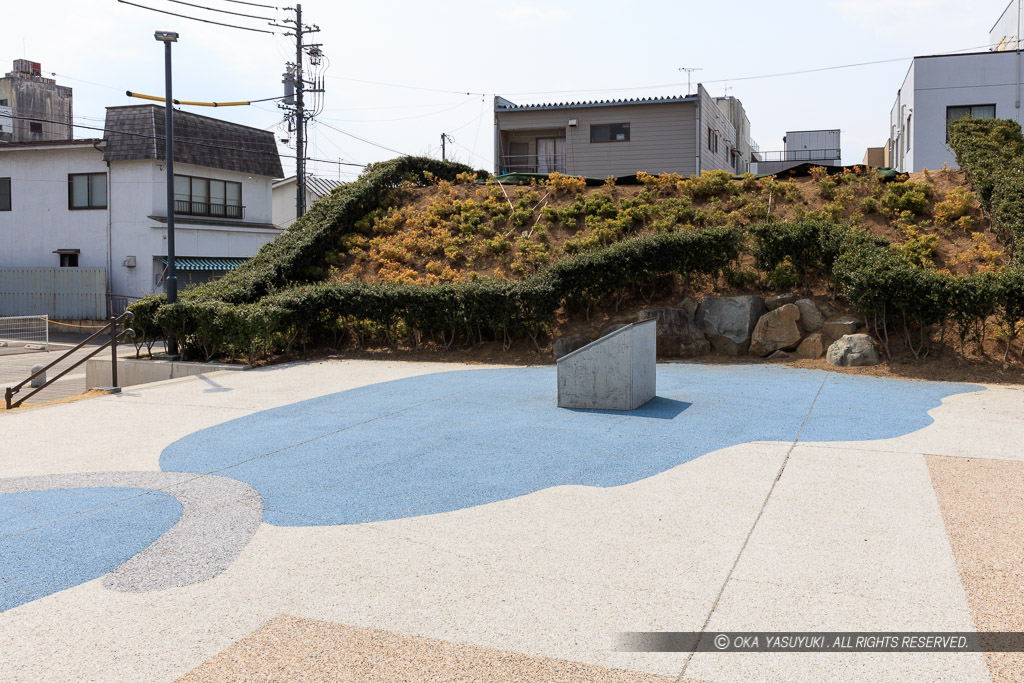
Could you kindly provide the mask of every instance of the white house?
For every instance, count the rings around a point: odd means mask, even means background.
[[[105,268],[108,290],[116,295],[135,297],[162,289],[167,253],[166,183],[164,165],[164,108],[152,105],[107,108],[105,139],[0,144],[0,268],[55,267]],[[184,287],[221,275],[256,253],[260,246],[281,233],[272,223],[272,179],[283,174],[272,133],[181,111],[175,111],[175,247],[179,286]]]
[[[274,181],[272,188],[273,198],[273,223],[279,228],[284,229],[290,226],[296,219],[297,212],[296,205],[296,175]],[[307,209],[316,201],[330,194],[333,189],[345,183],[339,180],[332,180],[307,174],[306,179],[305,205]]]
[[[936,169],[943,165],[956,166],[954,155],[947,143],[947,126],[949,122],[964,116],[1021,120],[1022,72],[1022,52],[1006,51],[1007,46],[1018,48],[1017,29],[1019,22],[1017,0],[1013,0],[993,27],[989,36],[993,51],[951,55],[920,56],[913,59],[890,113],[889,146],[891,165],[901,172],[918,172],[925,168]]]

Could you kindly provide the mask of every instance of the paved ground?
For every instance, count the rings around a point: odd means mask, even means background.
[[[64,335],[57,341],[51,341],[48,351],[10,347],[0,349],[0,396],[6,387],[15,385],[30,376],[33,367],[37,365],[48,365],[82,341],[88,335],[75,337]],[[82,364],[30,398],[28,402],[43,403],[76,395],[85,391],[85,364]],[[96,345],[89,345],[71,355],[68,359],[49,372],[47,376],[52,377],[75,362],[85,357],[94,350]],[[135,357],[135,350],[131,343],[118,347],[118,355],[122,357]],[[96,357],[104,356],[109,358],[109,349],[100,352]],[[24,395],[31,389],[25,388],[18,395]]]
[[[627,653],[614,647],[622,631],[774,630],[901,631],[1023,630],[1024,544],[1020,530],[1024,472],[1022,388],[912,382],[765,366],[659,365],[659,399],[633,414],[555,409],[554,370],[338,360],[183,379],[74,403],[0,415],[0,647],[4,680],[222,680],[338,677],[345,680],[773,680],[1014,681],[1024,670],[1022,655]]]

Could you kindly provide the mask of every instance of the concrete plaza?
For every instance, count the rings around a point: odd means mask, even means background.
[[[659,364],[658,398],[634,413],[556,409],[554,369],[338,360],[220,373],[128,388],[123,393],[0,415],[0,678],[7,680],[227,680],[233,679],[735,681],[778,680],[1019,681],[1024,655],[991,653],[638,653],[618,651],[618,634],[631,631],[1024,631],[1024,537],[1019,520],[1024,503],[1024,387],[913,382],[763,365]]]

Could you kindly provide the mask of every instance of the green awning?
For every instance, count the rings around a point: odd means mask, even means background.
[[[175,269],[181,271],[230,271],[234,270],[241,264],[250,259],[244,258],[193,257],[175,257]],[[165,265],[167,265],[167,258],[163,256],[160,260]]]

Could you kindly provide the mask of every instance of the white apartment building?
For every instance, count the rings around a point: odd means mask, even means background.
[[[990,31],[989,42],[995,47],[990,51],[951,55],[920,56],[914,58],[890,112],[889,145],[891,164],[900,172],[913,172],[957,165],[947,140],[947,126],[949,122],[964,116],[1021,120],[1022,72],[1022,53],[1018,51],[1019,3],[1013,0]]]
[[[167,254],[166,181],[164,163],[164,108],[152,105],[107,108],[105,139],[50,141],[0,144],[0,268],[60,267],[105,268],[108,290],[116,295],[135,297],[162,290]],[[272,133],[181,111],[175,111],[175,249],[180,288],[222,275],[255,254],[259,247],[281,233],[272,223],[272,181],[283,173]]]

